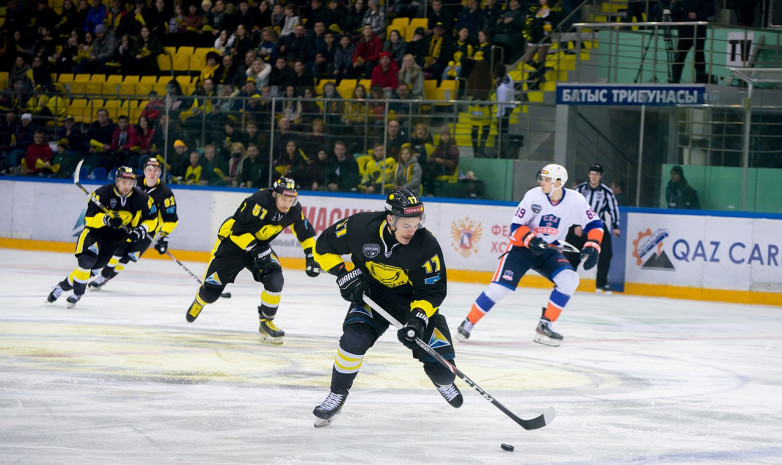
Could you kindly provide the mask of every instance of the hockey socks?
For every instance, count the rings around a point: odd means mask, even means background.
[[[559,317],[562,311],[569,301],[570,296],[562,293],[555,289],[551,293],[547,306],[544,311],[542,316],[552,322],[556,321]]]
[[[492,309],[495,304],[495,302],[487,296],[485,292],[482,292],[473,304],[469,313],[467,319],[472,325],[476,324],[482,317]]]

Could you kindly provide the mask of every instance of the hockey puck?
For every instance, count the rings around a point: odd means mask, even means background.
[[[231,293],[229,292],[227,292],[220,295],[222,296],[220,297],[225,298],[231,298]]]
[[[505,443],[501,444],[501,448],[506,451],[514,451],[514,446],[509,444],[503,444]]]

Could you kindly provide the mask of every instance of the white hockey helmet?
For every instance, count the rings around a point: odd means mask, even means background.
[[[568,175],[567,171],[563,166],[556,164],[548,164],[541,169],[538,174],[538,182],[542,181],[543,177],[552,178],[552,184],[556,184],[555,183],[557,179],[561,180],[561,187],[565,187],[568,179]],[[558,187],[551,186],[555,189]]]

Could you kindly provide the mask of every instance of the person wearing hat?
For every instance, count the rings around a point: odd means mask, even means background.
[[[426,52],[423,69],[425,73],[431,74],[431,78],[438,80],[438,86],[442,78],[443,72],[453,58],[453,41],[451,36],[445,33],[446,30],[442,22],[437,22],[434,26],[432,35],[426,41]]]
[[[81,60],[75,69],[76,73],[105,73],[105,64],[113,57],[116,47],[116,41],[113,31],[109,30],[102,24],[99,24],[94,27],[95,37],[92,46],[89,51],[89,57],[85,60]],[[98,2],[101,0],[94,0]]]
[[[61,140],[65,139],[68,143],[68,150],[75,152],[81,152],[85,150],[83,136],[81,132],[76,126],[74,116],[69,114],[65,118],[62,125],[57,130],[56,137],[57,135],[57,140]]]
[[[668,208],[679,209],[700,209],[700,205],[698,195],[696,190],[690,186],[683,173],[682,167],[678,165],[672,168],[670,172],[670,179],[666,188],[666,199]]]
[[[577,184],[573,189],[583,195],[596,215],[602,222],[604,231],[600,254],[597,264],[596,293],[604,292],[610,295],[611,289],[608,280],[608,275],[612,253],[612,234],[615,238],[620,236],[620,213],[616,198],[612,190],[602,182],[604,169],[601,164],[595,163],[589,167],[588,180]],[[574,226],[568,233],[566,241],[581,249],[586,241],[582,231]],[[578,253],[564,253],[573,267],[576,270],[581,260]]]
[[[380,53],[378,63],[372,71],[371,80],[371,86],[373,87],[377,86],[383,89],[384,92],[387,98],[395,91],[398,86],[398,76],[399,68],[396,62],[392,60],[390,52],[385,51]]]

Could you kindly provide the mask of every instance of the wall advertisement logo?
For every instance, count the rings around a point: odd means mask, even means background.
[[[673,264],[663,249],[664,239],[671,234],[667,229],[661,228],[652,232],[651,228],[639,233],[637,237],[633,242],[633,250],[632,255],[636,260],[636,264],[642,268],[646,269],[665,270],[675,271]]]
[[[451,226],[452,244],[455,251],[466,258],[478,253],[477,245],[481,238],[483,232],[481,223],[467,217],[463,219],[453,221]]]

